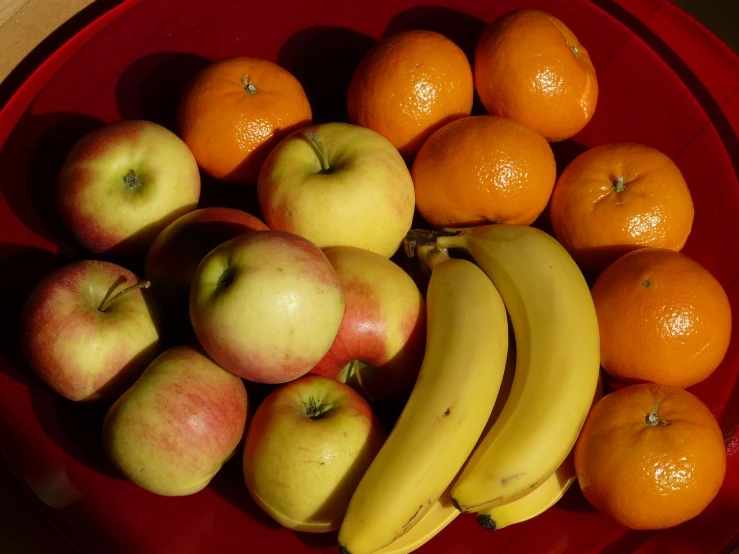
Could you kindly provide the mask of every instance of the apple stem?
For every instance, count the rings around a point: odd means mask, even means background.
[[[100,312],[104,312],[110,305],[110,304],[121,296],[130,292],[134,290],[143,289],[148,289],[151,285],[150,281],[145,280],[128,287],[121,291],[111,298],[105,299],[103,301],[98,309]]]
[[[133,169],[130,169],[128,173],[124,177],[124,181],[126,185],[130,188],[134,188],[142,183]]]
[[[257,90],[256,86],[252,83],[251,84],[249,75],[245,75],[243,76],[242,77],[242,82],[244,86],[244,89],[250,94],[254,94],[258,91]]]
[[[315,147],[318,153],[322,173],[330,173],[331,168],[328,161],[328,157],[324,146],[320,138],[315,131],[311,131],[307,136],[307,137]]]
[[[322,404],[318,403],[313,396],[310,396],[308,402],[303,402],[306,412],[306,416],[310,419],[314,420],[323,418],[331,408],[331,405]]]

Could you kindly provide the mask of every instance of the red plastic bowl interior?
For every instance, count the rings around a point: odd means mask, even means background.
[[[667,0],[460,0],[456,2],[403,0],[338,0],[239,2],[230,1],[130,0],[79,33],[46,61],[23,85],[0,113],[0,328],[0,444],[10,466],[43,515],[71,545],[85,554],[115,553],[336,552],[335,534],[311,535],[285,531],[260,512],[249,497],[241,477],[238,456],[231,460],[206,490],[185,498],[166,498],[152,495],[121,479],[107,463],[98,438],[105,406],[74,406],[52,394],[32,376],[19,350],[16,332],[21,305],[41,274],[81,255],[61,226],[53,204],[55,177],[66,151],[78,137],[100,124],[126,118],[148,118],[172,128],[178,97],[189,77],[209,61],[236,55],[260,56],[277,62],[299,77],[311,101],[317,122],[344,119],[346,86],[357,61],[384,34],[415,27],[435,29],[452,38],[470,55],[484,23],[516,7],[538,7],[561,17],[588,49],[598,72],[600,95],[594,119],[575,139],[554,145],[559,169],[586,147],[626,139],[654,146],[675,159],[690,186],[697,211],[693,231],[684,252],[704,264],[727,289],[735,313],[739,313],[739,190],[737,179],[739,164],[739,65],[737,55]],[[692,389],[715,412],[725,432],[730,463],[723,490],[701,517],[663,532],[629,532],[589,507],[576,486],[552,509],[536,519],[495,532],[483,531],[471,516],[462,516],[418,552],[443,554],[544,553],[710,553],[726,551],[739,536],[739,343],[735,332],[725,363],[706,381]],[[254,207],[254,197],[205,179],[203,203]]]

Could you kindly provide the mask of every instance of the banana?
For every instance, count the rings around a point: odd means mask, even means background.
[[[452,503],[450,495],[451,489],[451,484],[420,520],[407,531],[392,542],[376,551],[375,554],[407,554],[419,548],[433,538],[456,518],[460,513]]]
[[[422,518],[405,533],[386,546],[379,550],[374,554],[409,554],[422,546],[433,538],[455,519],[460,513],[451,501],[451,482],[442,495]],[[478,442],[495,421],[501,412],[508,397],[513,380],[515,365],[515,343],[509,326],[509,340],[506,364],[498,396],[489,419]]]
[[[540,485],[562,464],[573,447],[594,397],[600,366],[599,332],[595,310],[588,286],[579,268],[567,252],[553,237],[533,227],[516,225],[494,224],[458,230],[452,235],[435,237],[436,247],[465,249],[491,279],[502,296],[512,323],[516,342],[517,358],[514,380],[509,398],[500,416],[473,452],[452,489],[452,500],[461,512],[472,512],[509,503],[523,497]]]
[[[561,499],[576,479],[574,464],[574,456],[571,452],[560,467],[539,486],[531,492],[519,499],[507,504],[481,510],[477,514],[477,522],[484,528],[490,530],[499,529],[534,518],[547,510]]]
[[[479,511],[477,515],[477,522],[484,528],[490,530],[501,529],[505,527],[531,519],[543,513],[559,501],[576,480],[576,473],[574,463],[574,448],[559,468],[537,488],[523,497],[510,503]],[[595,393],[590,410],[602,397],[602,378],[600,372]]]
[[[508,323],[504,304],[495,287],[482,270],[470,261],[449,258],[444,251],[426,247],[419,249],[419,256],[426,260],[432,272],[426,296],[427,316],[427,332],[426,349],[419,375],[401,415],[353,494],[338,534],[339,549],[342,554],[370,554],[386,546],[411,529],[422,519],[458,474],[482,434],[498,396],[505,367],[508,347]]]

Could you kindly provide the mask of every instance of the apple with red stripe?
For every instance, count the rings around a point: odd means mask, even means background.
[[[140,377],[108,410],[103,425],[103,444],[109,459],[126,478],[148,491],[165,496],[182,496],[196,493],[205,487],[237,449],[246,426],[248,405],[247,393],[242,380],[219,367],[199,350],[189,346],[178,346],[165,351],[152,361]]]
[[[425,303],[422,295],[412,278],[391,260],[367,250],[351,247],[333,247],[325,250],[326,256],[336,270],[342,285],[345,301],[344,316],[336,338],[326,356],[312,369],[311,373],[341,380],[357,389],[371,400],[387,398],[409,389],[415,381],[423,359],[425,342]]]
[[[168,319],[176,330],[182,332],[184,327],[189,327],[189,298],[190,286],[197,267],[202,260],[212,249],[229,240],[248,232],[268,230],[267,226],[257,217],[241,210],[225,207],[209,207],[195,210],[180,217],[165,228],[156,238],[149,249],[145,264],[144,274],[145,278],[155,284],[152,291],[168,315]]]
[[[199,265],[193,278],[190,294],[190,319],[197,338],[208,354],[224,368],[250,381],[273,384],[290,381],[308,373],[328,351],[336,336],[344,313],[344,294],[335,270],[322,250],[306,239],[290,233],[270,230],[245,234],[225,242],[211,251]]]
[[[58,178],[57,203],[61,217],[77,241],[87,249],[96,253],[112,252],[126,255],[143,254],[160,231],[180,216],[196,208],[200,195],[200,174],[194,157],[185,143],[176,135],[161,125],[143,120],[128,120],[107,125],[91,132],[78,141],[67,154]]]
[[[26,358],[34,372],[57,393],[72,401],[94,401],[114,398],[131,385],[158,352],[159,344],[158,318],[141,289],[148,286],[148,282],[141,282],[137,276],[124,267],[105,261],[86,260],[70,263],[48,274],[37,284],[24,305],[20,323],[20,340]]]

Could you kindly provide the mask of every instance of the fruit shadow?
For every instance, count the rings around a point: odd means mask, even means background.
[[[350,81],[355,70],[360,61],[376,42],[373,38],[346,28],[331,26],[316,26],[300,30],[287,39],[280,48],[277,58],[277,64],[288,70],[296,77],[303,87],[311,105],[314,123],[337,122],[348,122],[347,97]]]
[[[4,330],[0,335],[0,350],[2,357],[8,363],[0,363],[0,370],[11,379],[30,389],[46,387],[44,383],[33,373],[24,358],[19,339],[19,326],[20,318],[25,302],[35,286],[45,275],[71,261],[70,257],[40,248],[21,244],[6,243],[0,245],[0,319],[0,328]]]
[[[701,80],[680,57],[676,52],[669,47],[659,35],[614,0],[592,0],[592,2],[623,24],[633,33],[645,42],[680,78],[683,83],[699,103],[726,147],[726,151],[731,160],[735,173],[739,175],[739,140],[723,110]]]
[[[68,252],[72,252],[77,248],[71,235],[64,226],[57,210],[56,197],[56,187],[59,171],[67,154],[74,144],[87,133],[103,126],[104,122],[92,117],[69,112],[59,112],[37,116],[31,115],[32,106],[20,119],[0,151],[0,165],[3,169],[3,177],[0,181],[0,193],[5,199],[12,213],[33,232]]]
[[[227,461],[209,484],[208,488],[232,506],[248,516],[252,520],[263,527],[271,529],[280,529],[282,526],[265,513],[255,502],[249,493],[244,481],[242,466],[243,439],[231,459]]]
[[[210,64],[211,60],[196,54],[166,51],[147,55],[130,64],[119,77],[115,92],[118,111],[122,119],[143,119],[157,123],[177,134],[177,115],[180,99],[187,85],[196,73]]]

